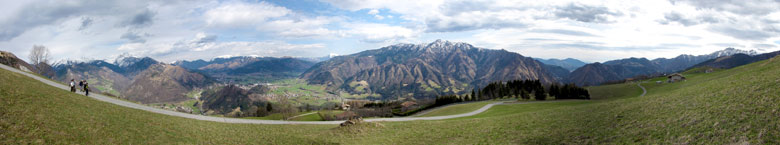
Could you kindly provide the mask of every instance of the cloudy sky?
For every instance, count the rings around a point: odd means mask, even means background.
[[[707,0],[703,1],[673,0],[609,1],[528,1],[508,0],[486,1],[396,0],[388,1],[366,0],[316,0],[293,1],[283,0],[261,1],[146,1],[142,0],[122,1],[90,0],[3,0],[0,4],[0,50],[10,51],[23,58],[34,45],[43,45],[50,49],[54,59],[112,59],[122,54],[151,57],[168,62],[178,60],[209,59],[221,56],[284,56],[317,57],[332,54],[348,54],[398,43],[424,43],[439,39],[470,43],[478,47],[509,50],[527,56],[543,58],[575,58],[591,62],[630,57],[673,57],[680,54],[703,54],[729,47],[762,52],[777,51],[780,45],[780,1]]]

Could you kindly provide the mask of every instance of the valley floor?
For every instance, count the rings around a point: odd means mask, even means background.
[[[0,70],[0,103],[0,144],[21,144],[34,143],[57,144],[113,144],[117,143],[136,144],[367,144],[637,144],[728,144],[732,143],[769,144],[780,144],[780,73],[780,59],[776,58],[736,68],[707,74],[690,74],[686,82],[663,84],[643,83],[648,95],[637,97],[643,92],[634,84],[619,84],[589,88],[595,101],[580,100],[543,103],[496,105],[477,114],[442,120],[425,120],[398,122],[380,122],[376,124],[342,128],[332,124],[320,125],[267,125],[222,123],[218,120],[204,121],[154,113],[122,106],[137,104],[113,104],[58,89],[17,73]]]

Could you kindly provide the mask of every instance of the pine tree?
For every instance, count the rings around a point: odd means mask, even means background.
[[[476,95],[474,91],[474,88],[473,90],[472,88],[471,93],[470,101],[476,101],[475,97]]]
[[[539,90],[535,90],[534,93],[535,99],[538,100],[544,100],[546,99],[546,95],[543,91]]]
[[[525,100],[530,99],[530,93],[525,90],[522,90],[521,93],[521,98],[523,99],[527,99]]]

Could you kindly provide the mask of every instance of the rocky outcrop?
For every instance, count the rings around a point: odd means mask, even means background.
[[[4,51],[0,51],[0,64],[3,64],[9,66],[25,71],[31,72],[34,68],[29,64],[22,60],[18,58],[12,53]]]

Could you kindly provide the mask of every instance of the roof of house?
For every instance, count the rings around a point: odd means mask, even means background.
[[[678,73],[674,73],[674,74],[669,75],[666,77],[670,78],[674,76],[681,76],[679,77],[685,78],[682,74]]]
[[[401,104],[403,107],[408,107],[413,105],[417,105],[417,103],[412,101],[407,101]]]

